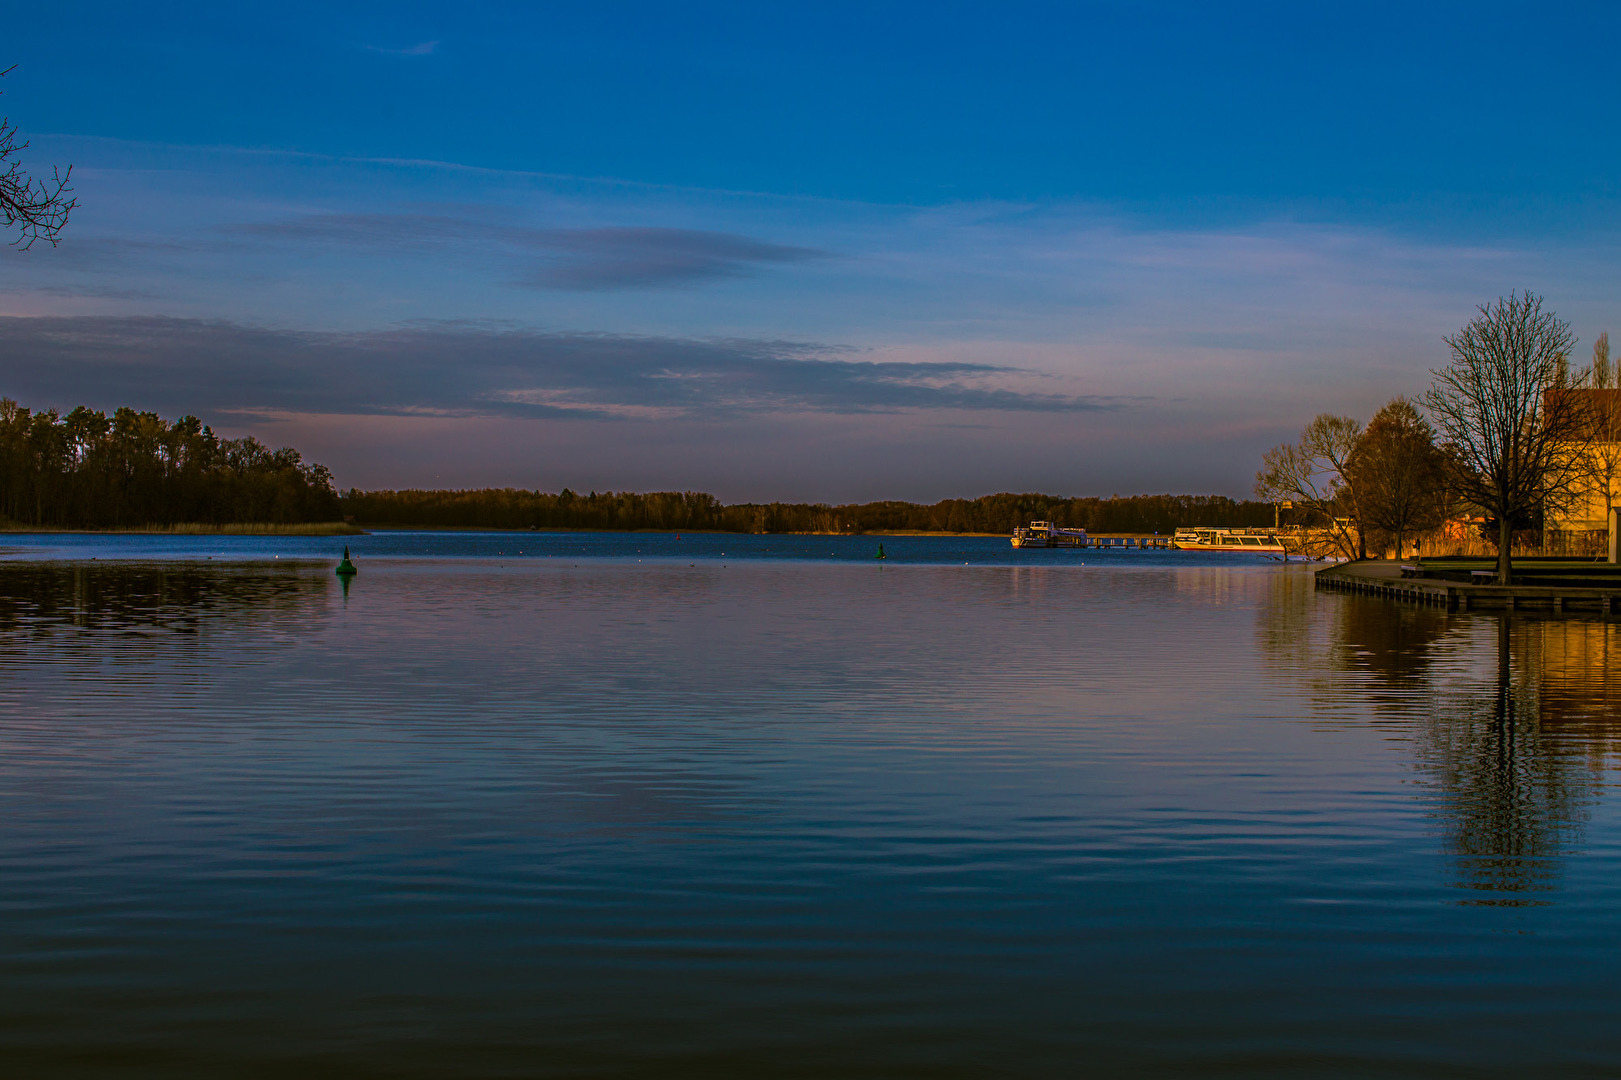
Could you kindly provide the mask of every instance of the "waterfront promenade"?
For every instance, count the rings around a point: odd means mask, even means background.
[[[1362,560],[1328,567],[1315,573],[1316,588],[1373,595],[1451,610],[1499,609],[1506,610],[1580,611],[1621,614],[1621,588],[1559,584],[1520,584],[1507,586],[1485,583],[1465,583],[1414,575],[1415,564],[1384,560]]]

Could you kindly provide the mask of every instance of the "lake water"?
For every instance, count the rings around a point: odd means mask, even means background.
[[[1456,614],[1313,590],[1308,568],[1216,555],[1013,550],[1004,539],[390,533],[354,538],[4,537],[0,557],[0,1058],[14,1076],[1614,1076],[1621,1065],[1621,801],[1615,788],[1621,728],[1617,622]],[[345,542],[362,570],[346,591],[331,572]]]

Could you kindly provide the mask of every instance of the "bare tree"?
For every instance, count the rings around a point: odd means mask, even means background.
[[[1434,430],[1409,398],[1397,397],[1380,409],[1358,439],[1345,467],[1356,494],[1361,527],[1376,529],[1395,538],[1398,559],[1404,554],[1406,536],[1439,527],[1446,518],[1447,456],[1436,444]]]
[[[50,181],[35,179],[23,171],[19,156],[30,144],[20,140],[17,129],[7,118],[0,118],[0,215],[6,228],[18,228],[21,234],[12,242],[26,250],[42,239],[55,246],[71,212],[77,204],[69,184],[72,166],[62,171],[54,167]],[[14,69],[0,70],[0,78]]]
[[[1585,380],[1587,372],[1568,377],[1568,356],[1574,341],[1567,324],[1543,308],[1543,300],[1530,292],[1512,295],[1480,307],[1478,315],[1458,332],[1445,338],[1453,353],[1448,365],[1432,372],[1435,382],[1423,400],[1442,434],[1453,461],[1452,480],[1458,495],[1498,521],[1498,583],[1512,584],[1512,534],[1514,521],[1572,506],[1584,496],[1586,454],[1593,431],[1583,397],[1562,388]]]
[[[1292,501],[1307,513],[1308,524],[1322,528],[1332,547],[1346,558],[1366,557],[1366,545],[1359,529],[1353,531],[1348,522],[1358,518],[1355,488],[1346,474],[1346,465],[1361,432],[1360,423],[1352,418],[1321,414],[1304,428],[1299,443],[1279,446],[1266,453],[1254,487],[1258,498],[1272,502]]]

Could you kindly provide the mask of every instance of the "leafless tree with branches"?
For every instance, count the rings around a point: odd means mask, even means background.
[[[1457,333],[1444,338],[1453,353],[1448,365],[1432,372],[1435,381],[1424,399],[1452,458],[1451,480],[1458,495],[1498,521],[1498,583],[1512,584],[1512,533],[1515,521],[1568,508],[1582,500],[1588,482],[1586,460],[1593,429],[1584,397],[1565,388],[1585,381],[1589,373],[1568,374],[1568,359],[1574,340],[1567,323],[1545,310],[1541,297],[1526,291],[1480,307],[1478,315]]]
[[[26,250],[42,239],[54,246],[59,242],[60,234],[77,202],[71,195],[72,189],[69,183],[72,166],[63,171],[54,167],[49,181],[33,178],[23,170],[19,156],[30,144],[20,139],[16,128],[8,118],[0,118],[0,215],[6,228],[18,228],[20,233],[13,243]],[[12,67],[0,72],[0,77],[10,73]]]
[[[1447,455],[1435,444],[1434,431],[1412,401],[1398,396],[1379,410],[1358,439],[1345,468],[1358,496],[1359,524],[1394,537],[1398,559],[1404,555],[1408,536],[1439,527],[1447,516]]]
[[[1361,531],[1347,524],[1357,518],[1356,493],[1345,468],[1362,431],[1359,421],[1324,413],[1304,427],[1299,443],[1278,446],[1264,454],[1262,469],[1258,472],[1254,489],[1258,497],[1269,502],[1292,502],[1307,514],[1308,524],[1321,529],[1331,548],[1350,560],[1367,555]]]

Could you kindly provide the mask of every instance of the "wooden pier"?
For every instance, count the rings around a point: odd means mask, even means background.
[[[1169,549],[1173,547],[1171,536],[1117,536],[1113,537],[1089,536],[1086,547],[1093,548],[1142,549]]]
[[[1015,548],[1057,548],[1135,550],[1175,547],[1172,536],[1142,535],[1091,536],[1085,529],[1055,526],[1051,521],[1032,521],[1028,527],[1014,528],[1012,539]]]
[[[1376,596],[1422,605],[1441,607],[1449,611],[1500,610],[1586,611],[1607,614],[1621,614],[1621,589],[1613,588],[1526,585],[1464,584],[1431,579],[1403,577],[1401,564],[1369,561],[1352,563],[1326,568],[1315,573],[1316,588]]]

